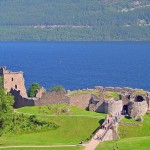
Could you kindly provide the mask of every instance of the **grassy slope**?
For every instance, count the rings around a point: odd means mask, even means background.
[[[3,145],[53,145],[72,144],[77,144],[81,142],[82,140],[86,140],[89,136],[90,137],[94,130],[100,125],[99,121],[103,118],[104,118],[104,114],[98,114],[93,112],[86,112],[85,110],[80,110],[80,108],[77,112],[77,108],[72,107],[72,110],[76,110],[77,114],[79,114],[79,110],[81,115],[85,114],[88,115],[88,113],[89,113],[90,116],[67,116],[68,115],[64,116],[38,116],[39,119],[44,120],[48,120],[57,124],[61,126],[58,129],[54,130],[49,130],[44,132],[34,133],[25,134],[13,135],[6,135],[0,138],[0,144]],[[33,111],[36,115],[37,110],[36,112],[37,108],[35,107],[27,107],[23,108],[22,107],[23,112],[28,112],[33,113]],[[92,117],[95,115],[97,117]],[[52,106],[55,107],[56,107],[56,105]],[[21,109],[18,110],[21,111]]]
[[[114,147],[116,147],[116,142],[119,148],[119,150],[148,150],[150,146],[150,137],[139,137],[137,138],[122,139],[118,141],[113,141],[105,142],[100,145],[99,146],[96,150],[114,150]]]
[[[100,92],[95,90],[87,90],[83,91],[73,91],[66,96],[70,97],[80,94],[80,95],[83,94],[83,95],[86,94],[92,94],[98,97],[100,96]]]
[[[62,147],[58,148],[59,147],[55,148],[11,148],[11,150],[81,150],[84,148],[80,147]],[[10,150],[10,148],[6,148],[5,150]]]
[[[78,108],[74,106],[62,105],[64,104],[60,105],[54,104],[55,105],[47,106],[41,106],[29,107],[25,107],[15,110],[18,112],[28,113],[35,114],[51,115],[58,115],[58,111],[57,110],[61,108],[62,109],[67,109],[65,108],[69,109],[69,110],[68,114],[66,111],[66,113],[64,112],[60,112],[59,116],[60,115],[80,115],[95,116],[104,117],[105,115],[105,114],[93,112],[84,110],[85,109]]]
[[[121,138],[121,140],[117,141],[111,141],[102,143],[97,149],[98,150],[113,150],[113,148],[116,144],[117,142],[119,149],[120,150],[148,150],[150,146],[150,116],[148,115],[147,114],[144,118],[144,122],[140,123],[132,120],[126,119],[126,118],[121,121],[122,122],[129,122],[139,124],[142,126],[120,126],[119,129],[119,134]]]

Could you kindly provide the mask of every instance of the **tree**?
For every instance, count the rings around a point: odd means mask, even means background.
[[[0,87],[0,135],[2,135],[3,131],[4,133],[6,129],[7,131],[7,128],[12,120],[13,116],[13,107],[12,107],[14,103],[14,98],[10,93],[6,93],[5,89],[2,87]],[[2,79],[0,82],[1,85],[2,81]]]
[[[65,89],[63,86],[59,85],[57,86],[53,86],[50,88],[50,92],[58,92],[66,90]]]
[[[38,89],[40,89],[40,85],[37,83],[33,83],[30,87],[28,93],[28,97],[35,97]]]
[[[3,86],[3,78],[4,77],[0,76],[0,88],[4,87]]]

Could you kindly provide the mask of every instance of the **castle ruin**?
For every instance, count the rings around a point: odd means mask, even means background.
[[[86,90],[79,90],[79,93],[68,96],[68,93],[71,93],[75,91],[48,92],[46,92],[46,91],[43,87],[37,91],[36,96],[35,98],[28,98],[26,91],[26,89],[24,83],[23,72],[14,72],[7,70],[6,71],[6,67],[1,67],[0,70],[0,74],[3,78],[3,87],[14,96],[15,99],[14,108],[18,108],[26,106],[42,106],[54,104],[65,104],[73,106],[75,106],[88,110],[98,112],[102,112],[108,114],[114,114],[118,112],[126,112],[131,118],[135,118],[137,116],[141,116],[145,115],[148,110],[150,110],[150,93],[141,89],[134,89],[126,87],[125,88],[115,87],[102,87],[98,86],[93,88],[94,89],[88,89],[89,91],[93,91],[99,93],[99,96],[89,93],[83,92]],[[114,99],[112,98],[110,99],[105,97],[105,92],[115,92],[119,93],[119,95],[118,99]]]

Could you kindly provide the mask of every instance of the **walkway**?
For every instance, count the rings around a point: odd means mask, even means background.
[[[107,140],[111,140],[112,132],[111,127],[119,121],[119,117],[115,118],[117,117],[108,117],[110,118],[106,118],[102,126],[104,125],[105,127],[105,129],[99,129],[92,138],[89,142],[88,144],[84,144],[83,146],[85,146],[85,150],[95,150],[98,145],[102,142]],[[109,119],[109,124],[108,122]]]

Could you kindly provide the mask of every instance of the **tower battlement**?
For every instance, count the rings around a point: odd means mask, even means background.
[[[21,96],[26,97],[27,97],[27,94],[26,89],[24,83],[23,72],[19,71],[21,72],[14,72],[7,70],[5,66],[4,67],[0,67],[0,76],[4,77],[3,78],[3,86],[6,90],[7,92],[11,92],[11,90],[21,91],[20,92]]]

